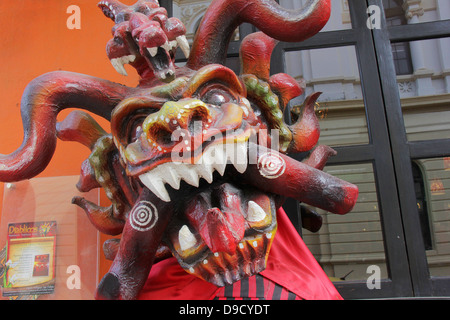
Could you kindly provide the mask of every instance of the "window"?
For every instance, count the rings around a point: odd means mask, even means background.
[[[272,74],[283,72],[304,77],[307,89],[324,92],[320,111],[324,111],[323,126],[325,131],[350,129],[333,125],[345,121],[350,114],[364,120],[364,126],[359,126],[358,139],[347,140],[324,133],[322,143],[331,144],[339,154],[329,160],[326,169],[358,183],[362,197],[357,206],[357,214],[340,217],[321,212],[325,221],[317,234],[302,230],[302,207],[288,200],[284,206],[286,212],[318,258],[344,298],[357,299],[374,298],[437,296],[450,296],[450,248],[448,240],[450,236],[450,205],[446,195],[450,187],[450,138],[445,121],[448,110],[450,89],[444,88],[444,83],[450,83],[450,77],[444,72],[430,76],[437,90],[430,95],[412,94],[400,98],[398,77],[421,87],[425,81],[423,74],[413,75],[412,56],[417,63],[417,52],[413,42],[440,39],[438,48],[448,48],[445,38],[450,36],[449,11],[438,7],[448,0],[428,1],[380,0],[331,0],[334,10],[328,26],[314,37],[300,43],[279,43],[272,56],[271,69]],[[370,263],[381,269],[381,290],[369,290],[366,281],[368,276],[365,261],[370,258]],[[252,27],[241,25],[239,40],[231,43],[228,49],[228,64],[237,68],[236,58],[239,52],[239,43],[247,34],[255,31]],[[382,29],[372,30],[367,28],[367,9],[371,4],[381,8]],[[405,12],[418,5],[424,7],[424,20],[432,22],[408,23]],[[331,53],[333,59],[343,56],[331,69],[311,69],[314,73],[308,78],[308,59],[319,67]],[[306,0],[281,0],[282,6],[291,8],[306,4]],[[328,74],[340,67],[346,72],[342,82],[339,74]],[[347,59],[357,60],[352,69],[341,63]],[[443,59],[441,67],[432,70],[449,70],[447,60]],[[443,51],[438,58],[429,59],[437,63],[440,57],[449,57],[448,52]],[[290,110],[296,102],[286,110],[286,120],[291,121]],[[424,58],[433,49],[425,45]],[[297,74],[288,69],[289,65],[297,66]],[[437,130],[433,125],[437,120],[443,121]],[[172,1],[160,0],[161,4],[171,5]],[[301,61],[298,57],[299,51],[304,56]],[[424,103],[425,95],[431,102]],[[355,71],[350,80],[349,71]],[[292,154],[295,159],[303,156]],[[357,91],[347,89],[360,87]],[[340,93],[344,98],[337,99]],[[331,85],[337,90],[330,90]]]
[[[397,75],[407,75],[413,73],[413,69],[409,44],[404,42],[399,43],[392,43],[391,45],[394,58],[395,69]],[[403,0],[383,0],[383,4],[385,12],[387,26],[407,25],[407,22],[403,8],[402,9]]]
[[[428,114],[438,108],[436,115],[447,112],[450,92],[444,85],[446,74],[429,78],[436,89],[429,95],[420,94],[424,91],[428,74],[413,74],[412,57],[429,57],[430,46],[424,46],[422,51],[410,45],[418,41],[433,40],[445,44],[450,32],[450,20],[428,20],[432,10],[439,17],[446,16],[445,10],[439,13],[439,7],[423,1],[427,24],[414,16],[416,23],[409,23],[405,15],[405,10],[411,10],[413,3],[408,0],[408,8],[402,0],[347,0],[352,26],[351,30],[330,28],[301,43],[279,43],[279,55],[272,59],[272,72],[292,72],[286,66],[297,65],[297,74],[305,78],[306,89],[325,92],[320,105],[328,111],[323,128],[335,131],[338,127],[330,115],[331,103],[355,115],[355,105],[362,106],[357,111],[367,119],[366,131],[360,131],[369,138],[352,144],[336,134],[333,138],[340,143],[330,143],[339,155],[329,160],[326,170],[339,170],[344,175],[353,174],[362,195],[355,212],[365,214],[353,221],[351,215],[336,217],[323,213],[324,220],[323,229],[316,234],[303,230],[304,239],[311,245],[311,249],[331,277],[338,279],[334,283],[344,298],[374,298],[381,297],[450,295],[450,253],[447,249],[449,205],[445,194],[448,188],[447,171],[441,168],[442,158],[449,159],[450,141],[444,122],[441,135],[433,134],[436,130]],[[340,99],[326,99],[331,94],[330,83],[345,81],[349,88],[348,68],[339,74],[332,73],[336,66],[328,67],[323,63],[317,63],[317,69],[309,69],[305,61],[318,59],[321,52],[335,52],[327,55],[330,60],[338,57],[336,53],[350,47],[355,48],[359,79],[362,97],[354,96],[354,100]],[[359,252],[370,253],[371,262],[382,270],[381,290],[369,290],[365,281],[364,267],[357,259],[358,250],[369,243],[374,245]],[[374,4],[382,9],[381,29],[367,29],[367,7]],[[287,212],[293,221],[302,222],[299,206],[289,204]],[[401,99],[399,87],[404,82],[411,82],[411,92]],[[445,52],[435,51],[446,46],[434,46],[434,55],[449,56]],[[299,58],[296,52],[315,52],[311,58],[306,54]],[[435,70],[445,69],[439,63],[446,64],[437,58]],[[364,174],[368,168],[372,168],[369,180]],[[358,246],[352,246],[347,243],[355,238]],[[322,142],[328,144],[327,138],[325,130]],[[427,105],[423,100],[426,95],[431,102]],[[353,270],[344,281],[338,280]],[[336,114],[346,119],[347,115],[340,112]],[[376,243],[381,247],[385,251],[377,251]],[[412,93],[415,84],[419,90]],[[429,121],[430,125],[423,125],[424,121]],[[332,5],[341,0],[332,1]],[[381,219],[374,219],[378,214]],[[349,232],[354,232],[351,238]]]

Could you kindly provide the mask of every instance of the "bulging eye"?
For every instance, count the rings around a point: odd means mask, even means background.
[[[200,98],[204,103],[219,106],[229,102],[235,102],[236,100],[234,96],[228,91],[223,89],[217,88],[212,88],[214,89],[206,90],[204,92]]]
[[[126,134],[126,140],[128,144],[131,143],[135,142],[142,133],[142,124],[145,119],[145,117],[138,117],[133,119],[133,120],[128,122],[126,131],[125,136]]]

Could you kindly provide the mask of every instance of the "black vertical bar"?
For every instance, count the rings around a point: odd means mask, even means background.
[[[256,32],[256,28],[252,25],[248,23],[244,23],[240,25],[239,29],[240,41],[242,41],[244,37],[252,33]]]
[[[377,58],[372,37],[372,31],[367,26],[368,15],[367,11],[368,5],[367,1],[355,0],[349,0],[349,6],[352,25],[357,32],[356,52],[359,66],[362,90],[366,113],[370,142],[375,149],[373,162],[374,174],[376,183],[381,223],[383,231],[385,250],[389,276],[392,281],[392,295],[399,296],[409,296],[413,294],[410,275],[402,222],[395,178],[395,173],[391,153],[389,134],[387,127],[382,92],[378,70]]]
[[[249,299],[249,278],[247,277],[242,279],[241,280],[240,297]]]
[[[160,6],[160,7],[164,7],[167,11],[168,12],[168,16],[171,17],[173,16],[173,1],[171,0],[159,0]]]
[[[412,281],[414,292],[416,296],[428,296],[432,294],[426,257],[424,243],[421,235],[420,222],[416,202],[411,163],[411,158],[407,141],[406,132],[401,107],[401,103],[398,89],[391,45],[385,19],[384,10],[381,10],[381,29],[373,29],[373,36],[375,48],[377,56],[385,109],[386,119],[388,127],[396,178],[403,225],[406,241]],[[368,0],[368,5],[375,5],[383,8],[382,0]]]
[[[265,299],[265,293],[264,280],[262,276],[258,274],[257,273],[254,277],[256,282],[256,297],[260,299]]]
[[[227,299],[228,300],[234,300],[235,298],[233,296],[234,287],[235,283],[232,284],[228,285],[227,284],[224,288],[224,295]]]

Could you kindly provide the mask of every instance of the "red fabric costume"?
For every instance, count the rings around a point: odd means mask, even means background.
[[[264,298],[268,299],[272,281],[298,296],[297,298],[309,300],[333,300],[342,298],[315,259],[291,223],[283,209],[277,211],[278,229],[270,251],[266,269],[259,274],[267,281]],[[170,258],[153,265],[146,284],[140,293],[137,299],[158,300],[207,300],[219,297],[223,289],[187,273],[181,267],[175,258]],[[250,299],[252,294],[250,288]]]

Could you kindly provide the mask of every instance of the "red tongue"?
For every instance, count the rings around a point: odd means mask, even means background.
[[[202,192],[192,197],[188,204],[185,212],[186,216],[191,224],[199,233],[205,243],[212,252],[225,252],[230,254],[234,254],[237,246],[244,236],[246,222],[241,211],[241,203],[239,190],[227,183],[217,186],[212,190]],[[212,198],[219,202],[215,205],[211,204]]]
[[[223,213],[219,208],[213,208],[208,210],[205,219],[201,225],[199,231],[200,234],[206,244],[212,252],[225,252],[230,254],[234,254],[237,246],[244,236],[245,228],[245,220],[241,214]]]

